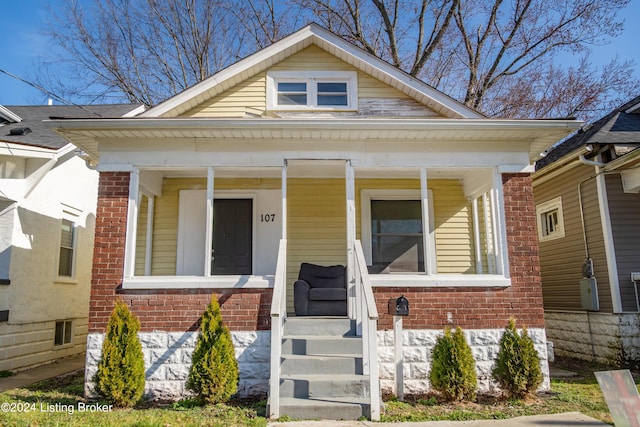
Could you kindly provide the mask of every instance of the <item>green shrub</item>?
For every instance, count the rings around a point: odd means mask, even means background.
[[[239,372],[230,333],[227,327],[223,324],[219,305],[214,295],[201,319],[201,329],[193,356],[189,376],[187,383],[187,388],[196,393],[198,397],[210,403],[226,402],[237,390]]]
[[[500,349],[492,373],[493,378],[497,381],[504,392],[511,397],[521,398],[537,390],[543,379],[539,356],[534,346],[533,340],[529,336],[526,328],[523,328],[522,333],[518,334],[516,327],[515,320],[511,318],[500,341]]]
[[[140,322],[129,310],[126,304],[121,300],[117,300],[109,319],[106,335],[102,348],[102,353],[96,376],[97,389],[105,398],[116,406],[125,407],[130,407],[136,404],[142,397],[145,385],[145,371],[142,347],[137,334],[140,328]]]
[[[455,331],[451,334],[451,328],[447,326],[443,336],[439,336],[432,351],[432,366],[429,375],[430,385],[447,400],[472,400],[476,398],[477,379],[475,360],[461,328],[457,327]]]

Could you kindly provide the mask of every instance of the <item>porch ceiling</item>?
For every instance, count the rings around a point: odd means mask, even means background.
[[[167,118],[163,119],[126,118],[122,119],[79,119],[46,121],[47,126],[86,152],[95,160],[99,160],[101,147],[108,147],[110,141],[126,141],[130,143],[137,139],[146,141],[186,139],[191,140],[247,140],[256,141],[260,140],[285,142],[294,141],[316,141],[321,140],[382,143],[399,141],[425,144],[446,142],[453,144],[457,142],[485,144],[498,143],[527,143],[530,162],[535,161],[544,150],[579,127],[581,122],[569,120],[503,120],[481,119],[267,119],[249,119]]]

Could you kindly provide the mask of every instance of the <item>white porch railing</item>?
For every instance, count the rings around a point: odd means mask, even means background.
[[[280,240],[274,284],[271,309],[271,340],[270,371],[269,396],[269,417],[273,419],[279,418],[280,413],[280,372],[282,341],[284,330],[284,323],[287,315],[286,310],[286,263],[287,239]]]
[[[380,421],[380,386],[378,362],[377,339],[377,327],[378,313],[370,281],[365,258],[360,240],[354,240],[355,262],[356,312],[356,322],[357,334],[362,336],[363,350],[363,374],[369,376],[370,380],[370,416],[372,421]]]

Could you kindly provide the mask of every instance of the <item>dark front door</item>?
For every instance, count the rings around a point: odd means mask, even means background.
[[[215,199],[214,204],[214,227],[212,262],[212,275],[252,275],[252,225],[253,201],[249,199]]]

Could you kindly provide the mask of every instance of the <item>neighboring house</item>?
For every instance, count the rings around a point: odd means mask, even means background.
[[[47,125],[89,154],[100,172],[86,374],[89,381],[95,373],[107,321],[115,300],[121,297],[140,319],[147,369],[147,394],[154,398],[175,398],[183,395],[200,316],[212,295],[219,299],[224,320],[231,330],[240,368],[240,394],[269,393],[269,416],[357,418],[363,414],[378,419],[380,389],[393,386],[393,316],[387,314],[388,300],[403,295],[409,300],[410,315],[404,318],[404,388],[409,392],[427,391],[430,350],[444,327],[460,325],[466,331],[478,362],[481,390],[491,388],[490,371],[503,328],[513,316],[530,331],[541,354],[548,381],[546,346],[531,179],[532,165],[542,151],[580,126],[572,120],[491,120],[316,25],[312,24],[133,118],[54,120]],[[347,291],[326,292],[329,301],[348,294],[348,318],[294,317],[292,290],[302,263],[347,266]],[[85,391],[94,393],[90,380]]]
[[[640,302],[637,295],[640,282],[640,116],[640,97],[637,97],[595,122],[585,126],[574,135],[557,146],[538,162],[533,179],[537,218],[546,324],[548,337],[554,343],[556,354],[615,364],[640,363]]]
[[[0,106],[0,370],[15,370],[52,362],[62,357],[84,353],[86,344],[98,173],[87,167],[86,162],[75,154],[76,147],[45,127],[42,121],[54,117],[120,116],[135,109],[133,105],[111,105],[107,106],[86,106],[91,112],[76,106]]]

